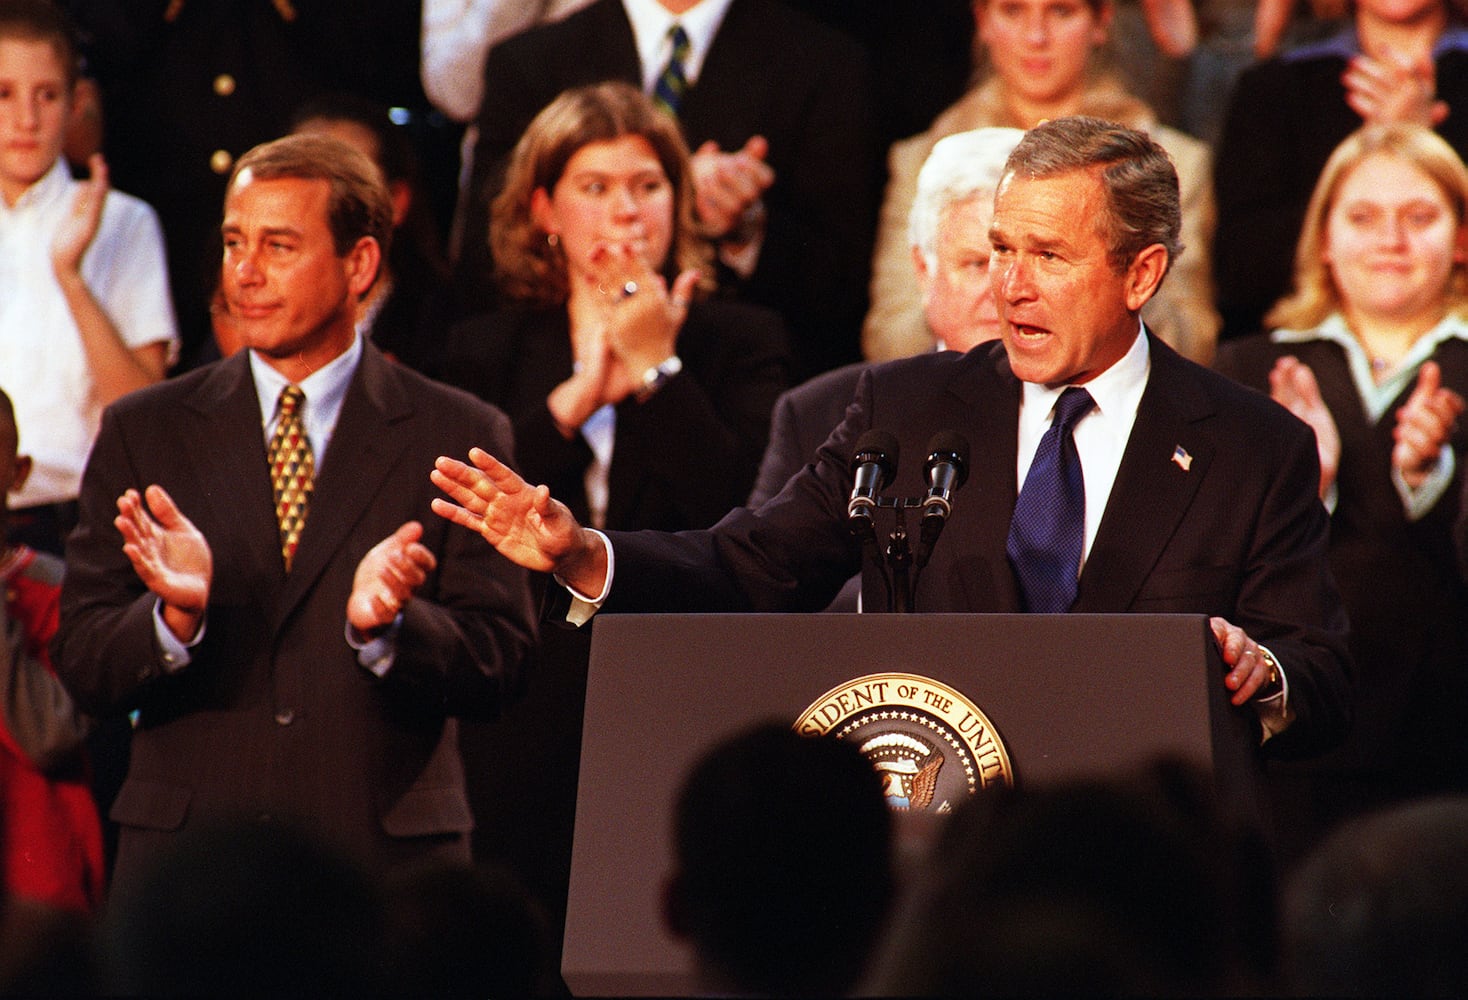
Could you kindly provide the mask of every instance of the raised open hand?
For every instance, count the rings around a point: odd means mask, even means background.
[[[565,505],[551,497],[547,486],[530,486],[518,474],[482,449],[474,448],[469,453],[470,464],[448,457],[439,457],[430,475],[433,483],[453,501],[437,498],[432,501],[433,512],[480,535],[505,557],[529,570],[544,572],[561,572],[566,561],[574,558],[581,544],[579,524]]]
[[[1441,385],[1441,370],[1437,363],[1428,361],[1419,370],[1416,386],[1405,404],[1397,410],[1392,457],[1392,463],[1408,485],[1414,488],[1420,486],[1439,458],[1443,445],[1447,443],[1465,407],[1463,396]]]
[[[1435,68],[1429,57],[1413,58],[1401,53],[1387,51],[1376,56],[1358,55],[1351,60],[1342,78],[1348,105],[1368,123],[1389,122],[1407,122],[1433,127],[1445,120],[1449,109],[1445,102],[1435,99]]]
[[[1323,399],[1316,377],[1310,368],[1293,356],[1288,355],[1278,359],[1269,376],[1271,397],[1312,427],[1315,432],[1321,468],[1320,496],[1324,498],[1335,480],[1339,466],[1341,444],[1338,429],[1333,417]]]
[[[365,635],[370,635],[391,623],[436,566],[436,560],[432,552],[420,543],[424,528],[418,521],[409,521],[400,526],[394,533],[374,546],[363,558],[355,571],[352,591],[349,597],[346,610],[348,623]]]
[[[97,233],[110,184],[108,167],[101,154],[93,154],[88,161],[90,172],[89,178],[79,183],[70,208],[53,237],[51,252],[52,266],[59,276],[74,275],[78,273],[82,259]]]
[[[185,517],[162,486],[150,485],[142,496],[135,490],[128,490],[117,500],[118,514],[113,523],[123,537],[123,550],[143,584],[164,603],[164,620],[183,642],[192,639],[207,607],[212,581],[212,551],[202,533]]]

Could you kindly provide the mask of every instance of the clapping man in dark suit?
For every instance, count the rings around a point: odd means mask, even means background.
[[[508,420],[486,404],[394,365],[354,330],[355,305],[371,288],[390,235],[391,203],[374,165],[347,145],[322,136],[294,136],[255,148],[240,160],[226,192],[222,299],[249,350],[122,400],[107,410],[83,480],[80,526],[71,540],[56,650],[58,670],[80,705],[94,712],[137,712],[129,773],[111,812],[121,829],[114,888],[137,877],[154,852],[202,826],[239,818],[300,824],[360,862],[380,868],[433,856],[468,861],[470,818],[453,716],[492,714],[515,693],[535,634],[527,576],[469,533],[428,516],[431,490],[424,478],[436,455],[483,439],[510,448]]]
[[[578,525],[544,487],[532,487],[482,450],[470,453],[471,464],[441,457],[432,476],[453,501],[435,500],[434,511],[476,531],[509,558],[534,569],[554,571],[576,597],[569,616],[580,621],[596,607],[669,611],[816,610],[863,563],[861,546],[847,526],[854,444],[870,429],[890,432],[907,455],[922,455],[935,433],[955,429],[975,445],[968,480],[913,597],[918,611],[1187,613],[1208,615],[1226,667],[1221,680],[1235,705],[1250,705],[1271,754],[1309,753],[1338,739],[1347,721],[1345,619],[1326,561],[1327,519],[1316,492],[1319,470],[1312,432],[1277,404],[1183,358],[1148,333],[1138,316],[1181,249],[1177,176],[1165,151],[1143,133],[1096,119],[1070,116],[1032,128],[1011,155],[995,199],[990,280],[1000,303],[1002,341],[964,354],[928,353],[864,372],[842,425],[779,494],[757,509],[738,508],[707,532],[598,534]],[[920,496],[927,490],[920,462],[909,461],[890,486],[895,495]],[[884,606],[879,576],[866,566],[864,597],[868,607]],[[1037,505],[1031,484],[1048,483],[1051,497]]]

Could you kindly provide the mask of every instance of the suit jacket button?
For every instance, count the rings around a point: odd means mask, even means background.
[[[282,726],[289,726],[294,720],[294,714],[292,710],[288,709],[281,709],[275,715],[275,721]]]

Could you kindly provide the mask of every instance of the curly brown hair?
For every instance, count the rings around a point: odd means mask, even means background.
[[[700,292],[712,289],[710,245],[699,235],[693,216],[693,197],[689,151],[674,119],[658,109],[639,89],[620,81],[566,90],[535,117],[515,147],[506,172],[504,187],[491,205],[490,240],[497,282],[510,297],[550,305],[565,303],[569,294],[566,257],[532,218],[531,201],[536,189],[553,190],[573,155],[587,145],[633,135],[643,137],[654,150],[673,190],[675,234],[669,261],[661,262],[668,278],[685,269],[700,271]]]

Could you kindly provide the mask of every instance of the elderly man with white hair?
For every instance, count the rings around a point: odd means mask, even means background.
[[[922,321],[890,330],[891,339],[905,343],[905,354],[947,349],[963,352],[1000,336],[1000,320],[989,283],[988,264],[991,248],[988,232],[993,213],[994,195],[1009,155],[1024,133],[1017,128],[987,127],[948,136],[937,142],[921,170],[909,219],[911,252],[923,306]],[[770,438],[748,503],[756,506],[778,493],[790,476],[808,462],[832,429],[841,422],[865,362],[826,372],[782,394],[774,408]]]
[[[989,281],[988,265],[991,249],[988,232],[993,213],[994,195],[1009,154],[1024,133],[1016,128],[988,127],[950,135],[937,143],[923,165],[909,219],[911,251],[923,307],[922,323],[896,325],[891,334],[912,346],[905,353],[939,350],[965,351],[1000,336],[1000,319]],[[840,424],[867,361],[829,371],[783,393],[775,404],[769,439],[748,504],[756,506],[778,493],[788,479],[812,457],[834,427]],[[850,580],[826,610],[857,611],[860,577]]]

